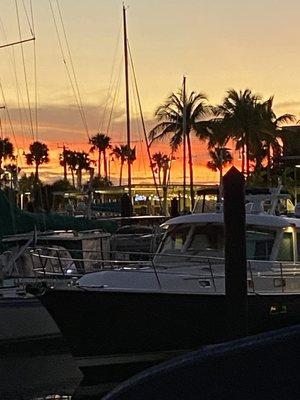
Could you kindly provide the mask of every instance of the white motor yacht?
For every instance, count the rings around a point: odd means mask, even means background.
[[[225,341],[230,337],[227,318],[228,301],[225,295],[224,272],[224,226],[222,209],[218,212],[180,216],[164,223],[165,233],[153,261],[138,263],[118,264],[113,268],[83,275],[74,286],[68,288],[42,287],[40,291],[33,289],[58,325],[81,369],[87,375],[95,373],[105,379],[121,380],[148,366],[203,345]],[[247,204],[246,227],[248,286],[248,319],[249,333],[252,334],[290,325],[300,322],[300,218],[277,215],[286,207],[287,197],[271,195],[271,199],[259,197],[257,204],[253,199]]]

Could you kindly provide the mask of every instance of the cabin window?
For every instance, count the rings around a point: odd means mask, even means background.
[[[278,253],[278,258],[277,256],[278,261],[293,261],[293,240],[292,233],[290,232],[285,232],[283,235],[282,241],[280,245]]]
[[[163,242],[161,253],[167,252],[171,250],[171,251],[180,252],[182,249],[184,245],[187,238],[188,233],[190,229],[190,226],[184,226],[180,225],[182,226],[176,226],[166,234],[166,236]]]
[[[275,236],[275,231],[269,231],[261,229],[253,228],[255,229],[247,228],[246,235],[246,251],[247,259],[254,260],[269,260],[272,249],[274,244]]]
[[[224,242],[224,238],[223,227],[219,225],[208,224],[206,225],[196,226],[193,233],[190,243],[187,250],[190,252],[211,252],[215,252],[214,256],[223,256]]]

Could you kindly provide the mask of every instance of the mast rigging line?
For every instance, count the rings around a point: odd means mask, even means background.
[[[138,88],[136,75],[130,46],[128,41],[128,46],[130,61],[135,88],[137,97],[140,115],[146,146],[147,152],[148,157],[152,174],[153,180],[155,187],[156,193],[159,199],[159,201],[161,212],[162,210],[162,203],[155,174],[153,169],[150,148],[148,139],[146,129],[143,113],[141,103],[139,92]]]
[[[33,44],[33,48],[34,68],[34,86],[35,106],[35,124],[36,140],[38,140],[38,104],[37,83],[37,62],[36,47],[36,43],[34,40]],[[35,37],[35,25],[33,9],[32,4],[32,0],[30,0],[30,6],[31,26],[29,19],[26,7],[25,8],[24,0],[22,0],[23,6],[32,35]]]
[[[27,126],[29,126],[29,120],[26,111],[27,111],[25,105],[24,106],[24,101],[20,87],[19,82],[16,66],[16,61],[14,48],[12,45],[11,53],[9,53],[9,59],[12,66],[13,72],[13,76],[15,80],[16,86],[16,91],[18,106],[19,122],[20,122],[22,137],[23,146],[25,149],[24,135],[25,137],[25,129],[23,124],[23,120],[21,106],[21,102],[22,104],[22,109],[24,109],[25,119],[26,124],[27,122]],[[0,18],[0,26],[3,36],[4,39],[7,43],[7,37],[2,19]],[[16,146],[17,148],[17,143]]]
[[[3,89],[3,86],[1,80],[0,81],[0,88],[3,100],[4,106],[5,106],[5,110],[7,114],[9,122],[9,123],[11,130],[15,143],[17,149],[18,157],[20,157],[19,149],[15,133],[13,126],[12,121],[9,110],[7,106],[7,104]]]
[[[108,136],[111,123],[111,122],[115,105],[117,97],[119,90],[121,79],[121,70],[123,62],[123,57],[122,57],[120,62],[119,71],[116,83],[115,91],[114,95],[111,109],[108,122],[106,133]]]
[[[21,53],[22,59],[23,69],[25,84],[27,100],[28,109],[29,113],[29,117],[31,132],[33,139],[34,141],[35,139],[35,134],[34,136],[33,126],[32,113],[30,99],[28,85],[27,73],[25,59],[22,38],[20,23],[19,14],[18,4],[18,0],[15,0],[15,4],[17,20],[19,34],[19,38],[21,46]]]
[[[126,12],[126,8],[124,2],[123,5],[123,17],[124,43],[124,47],[125,77],[125,89],[126,111],[126,123],[127,139],[127,143],[128,149],[130,152],[131,147],[130,140],[130,113],[129,92],[129,88],[128,65],[128,44],[127,35]],[[131,164],[129,158],[128,159],[127,165],[128,167],[128,193],[130,200],[131,202],[132,200],[131,175]]]
[[[135,126],[135,130],[134,128],[133,131],[137,132],[139,140],[137,140],[137,145],[139,146],[139,150],[138,150],[141,156],[139,165],[143,165],[139,168],[140,172],[143,166],[144,174],[146,174],[147,170],[144,157],[142,131],[141,122],[139,118],[132,118],[132,126]],[[139,115],[139,108],[137,103],[137,99],[134,81],[132,78],[131,80],[130,95],[133,100],[132,102],[131,100],[131,115],[134,115],[135,117]],[[131,140],[131,143],[133,143],[133,140]]]
[[[88,128],[83,104],[82,99],[79,88],[78,81],[76,75],[72,56],[67,36],[63,19],[61,9],[59,2],[59,0],[56,0],[57,7],[59,14],[61,24],[67,49],[67,52],[69,57],[74,80],[77,91],[78,96],[80,105],[84,119],[86,128],[87,130],[88,137],[89,137]]]
[[[15,45],[22,44],[28,42],[37,40],[34,38],[36,37],[31,37],[33,38],[25,39],[9,43],[4,45],[0,45],[0,48],[10,47]]]
[[[65,55],[57,23],[54,11],[51,1],[52,0],[48,0],[52,16],[57,37],[62,58],[63,63],[65,67],[67,74],[73,93],[78,110],[85,130],[88,138],[90,141],[90,137],[87,123],[83,106],[79,89],[77,82],[74,68],[72,69],[73,75],[73,80],[69,69]],[[71,52],[68,53],[70,59],[71,69],[73,64],[72,61]],[[65,31],[61,13],[60,13],[62,28],[65,33]],[[65,36],[65,40],[67,48],[69,48],[66,33]],[[75,88],[76,85],[77,92],[77,94]],[[74,85],[73,81],[74,79],[75,87]],[[59,4],[58,6],[60,11]]]
[[[34,69],[34,87],[35,109],[35,140],[38,140],[38,106],[37,85],[37,65],[36,46],[36,42],[34,39],[33,45],[33,49]],[[35,27],[33,9],[32,4],[32,0],[30,0],[29,6],[30,8],[30,15],[31,21],[30,21],[28,12],[24,2],[24,0],[22,0],[23,7],[24,11],[30,31],[32,36],[35,38]]]
[[[16,69],[16,61],[13,46],[21,44],[22,55],[23,65],[25,73],[25,80],[27,84],[26,70],[24,54],[22,44],[28,42],[33,41],[35,46],[34,20],[33,15],[32,4],[31,0],[30,0],[31,16],[32,24],[30,24],[27,11],[23,0],[23,5],[29,27],[31,33],[33,37],[28,39],[22,39],[21,34],[18,5],[17,1],[15,0],[16,13],[19,31],[19,40],[14,42],[6,43],[5,45],[1,45],[0,48],[12,47],[12,52],[10,55],[10,59],[13,66],[15,81],[16,79],[16,88],[17,92],[18,104],[20,123],[22,134],[23,140],[24,142],[24,129],[20,104],[20,97],[23,104],[22,93],[20,87]],[[5,97],[2,83],[0,80],[0,86],[5,107],[11,130],[19,158],[20,158],[20,150],[18,144],[13,126],[12,121]],[[29,103],[30,117],[31,115],[31,110],[30,106],[28,86],[26,86],[28,99]],[[1,26],[3,31],[4,37],[6,37],[5,32],[4,26],[2,20],[0,19]],[[29,123],[29,119],[27,119],[28,127],[30,125],[33,134],[33,125]],[[25,117],[27,117],[26,113],[26,109],[24,106]]]
[[[102,114],[102,118],[101,121],[99,116],[98,131],[99,132],[103,130],[104,121],[106,114],[108,106],[110,96],[110,92],[112,91],[114,85],[113,81],[114,79],[113,78],[115,70],[116,62],[117,50],[119,45],[121,33],[122,24],[120,22],[120,26],[117,40],[114,52],[112,65],[113,67],[111,71],[108,89],[106,98],[105,102],[105,106]]]
[[[24,0],[22,0],[23,7],[24,11],[28,24],[31,34],[33,37],[35,36],[34,31],[34,24],[33,15],[32,4],[31,0],[30,1],[31,18],[31,22],[30,22],[26,6],[25,5]]]

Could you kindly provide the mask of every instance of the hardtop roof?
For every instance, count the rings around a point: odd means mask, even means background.
[[[295,226],[300,229],[300,219],[291,217],[270,215],[266,213],[262,213],[258,214],[246,214],[246,223],[250,225],[254,225],[267,226],[281,228],[292,226]],[[177,217],[164,222],[161,226],[164,227],[171,225],[184,224],[219,223],[224,223],[223,213],[200,213],[198,214],[190,214]]]

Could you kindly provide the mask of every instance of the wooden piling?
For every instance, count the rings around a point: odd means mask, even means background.
[[[247,335],[248,328],[247,285],[246,237],[245,206],[245,182],[243,174],[234,167],[230,167],[232,168],[225,174],[223,182],[224,198],[224,215],[225,237],[225,291],[227,300],[228,314],[228,330],[229,338],[241,337]]]

